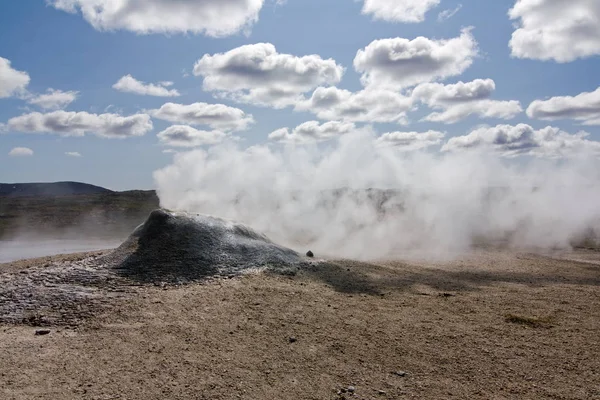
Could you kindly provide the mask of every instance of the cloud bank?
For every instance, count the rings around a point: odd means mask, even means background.
[[[517,21],[519,25],[512,35],[510,42],[511,54],[515,57],[547,61],[552,60],[561,63],[570,62],[580,58],[585,58],[596,55],[600,55],[600,3],[596,0],[572,0],[568,2],[552,0],[518,0],[509,13],[510,18]]]
[[[65,92],[60,90],[56,90],[49,88],[45,94],[39,94],[29,98],[27,101],[30,104],[35,105],[45,110],[52,110],[61,109],[65,108],[77,99],[79,92],[75,91],[69,91]]]
[[[187,105],[172,103],[167,103],[163,105],[158,109],[147,111],[155,118],[182,125],[186,124],[193,125],[204,125],[216,130],[233,131],[238,131],[247,129],[254,121],[253,116],[246,114],[243,110],[221,104],[211,104],[199,102]]]
[[[362,11],[363,14],[372,15],[374,19],[392,22],[416,23],[425,21],[425,14],[431,9],[437,6],[441,0],[364,0],[364,5]]]
[[[92,134],[104,138],[124,138],[142,136],[154,128],[148,114],[137,114],[125,117],[117,114],[93,114],[85,112],[68,112],[60,110],[48,113],[33,112],[9,119],[7,126],[8,130],[29,133],[46,133],[57,134],[61,136],[83,136],[87,134]]]
[[[130,75],[127,75],[120,78],[113,86],[114,89],[122,92],[161,97],[177,97],[181,95],[177,90],[173,89],[170,90],[166,88],[172,85],[172,82],[161,82],[157,84],[147,83],[138,80]]]
[[[546,120],[552,120],[571,119],[582,122],[583,125],[600,125],[600,87],[592,92],[585,92],[575,96],[561,96],[553,97],[547,100],[536,100],[531,103],[527,110],[527,115],[531,118]]]
[[[478,53],[477,43],[471,33],[471,28],[462,29],[461,35],[455,38],[435,40],[424,37],[418,37],[411,40],[404,38],[382,39],[373,41],[365,48],[358,51],[354,61],[354,66],[357,72],[362,73],[361,82],[366,86],[394,89],[400,89],[431,81],[440,80],[462,74],[473,62]]]
[[[9,156],[14,157],[26,157],[31,156],[35,153],[30,148],[22,147],[16,147],[11,150],[8,154]]]
[[[72,13],[80,12],[85,20],[98,30],[128,30],[141,34],[164,33],[186,33],[203,34],[215,37],[222,37],[232,35],[250,27],[258,21],[259,13],[263,6],[265,0],[117,0],[47,0],[48,4],[60,10]]]
[[[344,68],[339,65],[332,59],[323,60],[319,55],[310,55],[299,57],[293,55],[278,53],[274,45],[266,42],[238,47],[227,52],[210,55],[205,55],[195,63],[193,71],[194,75],[203,77],[203,89],[219,96],[243,103],[281,108],[294,104],[302,98],[302,94],[324,84],[331,85],[339,83],[344,73]]]
[[[17,70],[12,68],[10,60],[0,57],[0,98],[5,98],[15,96],[24,93],[30,81],[30,77],[26,72]]]

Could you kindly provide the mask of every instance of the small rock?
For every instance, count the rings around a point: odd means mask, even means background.
[[[347,391],[350,393],[354,393],[356,389],[355,388],[354,386],[348,386]]]
[[[298,340],[294,337],[289,337],[289,341],[290,343],[294,343]]]
[[[386,392],[382,390],[379,390],[377,391],[378,395],[385,395],[386,393]]]
[[[400,377],[405,377],[408,373],[404,371],[396,371],[392,373]]]
[[[314,253],[313,252],[309,250],[306,254],[306,256],[312,258],[314,257]]]
[[[46,335],[50,333],[50,330],[44,329],[38,329],[40,330],[36,330],[35,333],[36,336]]]

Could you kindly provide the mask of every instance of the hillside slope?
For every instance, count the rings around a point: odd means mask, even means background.
[[[17,197],[26,197],[43,196],[48,197],[65,196],[87,194],[110,193],[113,191],[105,188],[84,183],[74,182],[57,182],[53,183],[0,183],[0,196]]]

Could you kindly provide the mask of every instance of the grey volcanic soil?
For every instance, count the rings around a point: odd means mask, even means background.
[[[581,251],[544,255],[479,251],[452,262],[442,263],[393,261],[367,264],[348,261],[317,263],[300,269],[294,277],[264,272],[174,286],[137,285],[96,312],[67,327],[62,324],[49,326],[50,334],[35,337],[35,326],[0,324],[0,399],[359,399],[450,398],[481,399],[600,399],[600,253]],[[42,267],[36,260],[0,266],[7,274]],[[340,390],[351,385],[356,388],[353,396]],[[79,258],[74,256],[57,259],[57,263]]]

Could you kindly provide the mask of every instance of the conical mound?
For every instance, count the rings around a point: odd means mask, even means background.
[[[123,275],[140,281],[153,282],[162,281],[179,282],[217,275],[229,275],[242,273],[248,270],[265,267],[284,270],[298,266],[303,262],[303,258],[293,250],[275,244],[266,237],[245,225],[205,215],[157,210],[151,213],[146,222],[137,228],[128,240],[107,257],[106,262],[115,268]]]

